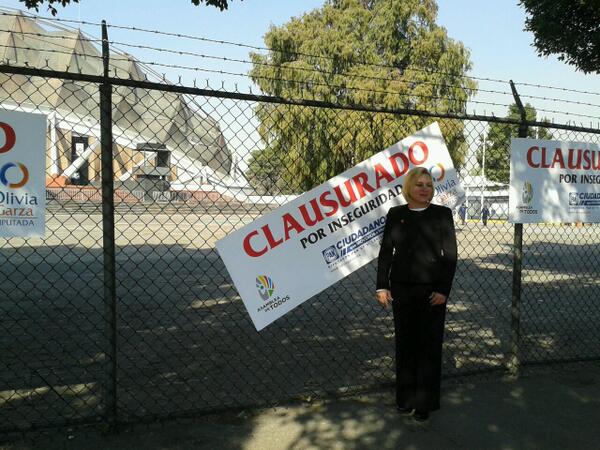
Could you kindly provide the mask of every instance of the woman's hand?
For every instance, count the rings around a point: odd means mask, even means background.
[[[385,310],[392,300],[391,293],[391,291],[389,290],[381,290],[376,293],[377,299],[377,300],[382,306]]]
[[[446,301],[448,297],[440,293],[434,292],[432,292],[432,293],[429,298],[430,298],[430,305],[435,306],[439,305],[443,305]]]

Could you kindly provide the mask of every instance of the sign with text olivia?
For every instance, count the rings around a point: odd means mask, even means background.
[[[404,176],[411,167],[423,166],[429,169],[435,182],[436,196],[433,201],[453,207],[464,199],[464,195],[438,125],[435,123],[381,152],[218,241],[216,246],[258,331],[305,301],[366,264],[377,256],[388,209],[404,202],[401,192]]]
[[[579,222],[600,222],[600,147],[594,143],[569,142],[515,138],[511,143],[510,185],[509,192],[509,221],[515,223],[562,222],[566,223]]]
[[[0,237],[21,237],[43,236],[45,232],[45,166],[46,116],[42,115],[13,111],[0,110]]]

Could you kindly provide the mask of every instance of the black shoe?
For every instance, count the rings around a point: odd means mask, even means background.
[[[429,412],[427,411],[423,411],[415,410],[414,419],[415,420],[419,422],[424,422],[428,420],[429,418]]]
[[[397,412],[401,415],[410,415],[415,411],[414,408],[410,407],[406,407],[396,406],[396,408]]]

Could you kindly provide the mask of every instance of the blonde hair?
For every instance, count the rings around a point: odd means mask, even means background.
[[[402,188],[402,193],[406,201],[409,202],[413,200],[410,194],[411,191],[420,176],[425,175],[433,182],[433,179],[430,172],[424,167],[414,167],[406,174]],[[430,202],[433,198],[435,190],[433,189],[429,200]]]

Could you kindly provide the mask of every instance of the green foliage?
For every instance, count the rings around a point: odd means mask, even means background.
[[[191,0],[193,4],[197,6],[204,1],[207,6],[214,6],[218,8],[222,11],[225,9],[228,9],[228,2],[233,0]],[[242,1],[244,0],[239,0]]]
[[[21,2],[25,4],[26,8],[30,9],[34,9],[39,13],[39,7],[47,1],[48,5],[48,9],[54,17],[57,13],[57,9],[53,5],[61,5],[64,7],[71,3],[71,0],[19,0]],[[206,5],[214,6],[220,9],[221,11],[228,8],[228,1],[232,0],[191,0],[192,3],[197,6],[201,3],[205,2]],[[79,3],[79,0],[72,0],[74,4],[75,3]]]
[[[511,138],[518,137],[519,126],[496,123],[490,123],[489,130],[485,138],[485,176],[490,180],[502,183],[509,183],[510,171],[510,156]],[[546,139],[552,139],[552,135],[546,128],[538,127],[528,127],[527,138]],[[521,120],[521,116],[518,108],[516,104],[509,105],[508,118],[516,120]],[[529,121],[536,121],[537,112],[533,106],[525,104],[526,118]],[[477,153],[477,160],[481,168],[482,165],[484,144],[482,136],[480,140]],[[481,174],[479,170],[477,174]]]
[[[477,85],[463,75],[470,69],[469,53],[462,44],[449,38],[445,29],[436,25],[437,5],[434,0],[328,0],[323,7],[303,15],[280,27],[272,27],[265,36],[265,43],[270,50],[267,55],[252,53],[253,67],[249,74],[264,93],[291,99],[314,99],[338,105],[358,105],[443,112],[464,112],[468,98]],[[251,183],[263,193],[295,193],[307,190],[334,176],[432,122],[431,118],[413,115],[377,113],[261,103],[256,108],[260,133],[265,149],[253,153],[248,175]],[[455,164],[460,168],[467,149],[461,121],[439,120],[440,124]]]
[[[72,1],[70,0],[19,0],[21,2],[25,4],[26,8],[30,9],[34,9],[39,13],[39,7],[46,1],[47,1],[48,5],[48,9],[54,17],[57,13],[57,9],[53,5],[61,5],[64,7]],[[73,3],[79,3],[79,0],[73,0]]]
[[[526,30],[534,33],[534,45],[537,49],[539,56],[558,55],[558,59],[575,66],[587,74],[591,72],[600,73],[600,0],[520,0],[520,4],[524,7],[528,15],[526,22]]]

